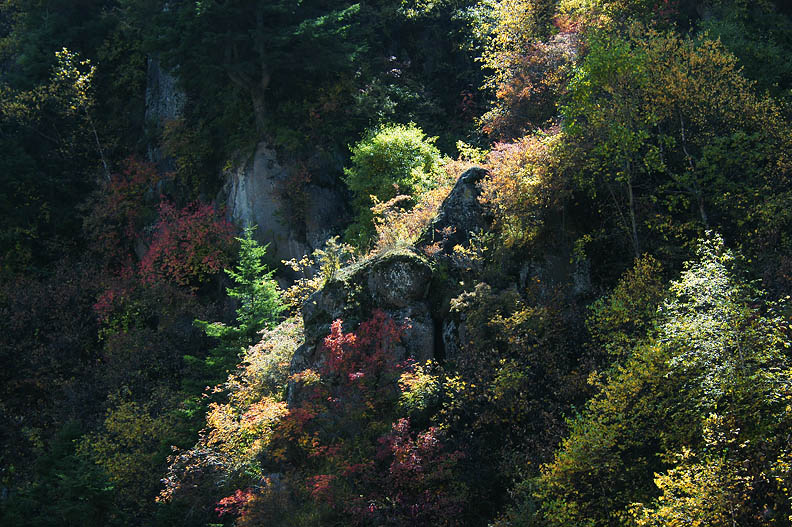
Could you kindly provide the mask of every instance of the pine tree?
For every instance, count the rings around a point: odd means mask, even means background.
[[[239,260],[235,268],[225,270],[236,285],[226,289],[228,296],[238,300],[240,304],[236,311],[237,325],[227,325],[221,322],[209,322],[195,319],[195,325],[204,331],[206,335],[218,339],[218,345],[212,350],[204,362],[209,374],[219,382],[238,360],[239,354],[243,349],[254,344],[260,331],[274,326],[285,308],[278,285],[273,276],[275,270],[269,270],[263,260],[268,246],[261,246],[253,237],[255,226],[245,228],[243,237],[236,239],[240,242]],[[188,362],[196,359],[188,357]]]

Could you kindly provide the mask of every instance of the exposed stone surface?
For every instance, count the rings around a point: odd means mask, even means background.
[[[268,254],[278,260],[287,260],[300,257],[322,246],[330,236],[338,232],[340,223],[344,218],[344,202],[339,192],[330,188],[309,184],[305,189],[305,211],[299,215],[295,215],[286,193],[290,174],[278,161],[275,151],[260,141],[252,155],[241,155],[225,174],[226,183],[218,201],[225,201],[229,220],[242,225],[257,225],[256,239],[263,244],[269,244]],[[304,217],[304,221],[295,219],[297,216]]]
[[[186,95],[179,87],[177,79],[173,73],[163,68],[156,57],[149,57],[147,65],[147,79],[145,99],[145,121],[149,126],[153,126],[157,129],[162,129],[166,121],[180,118],[187,100]],[[158,164],[162,170],[174,170],[169,159],[164,158],[158,145],[148,145],[148,161]]]
[[[343,197],[339,191],[326,187],[311,184],[306,187],[305,215],[305,239],[308,246],[312,249],[321,248],[329,238],[337,234],[346,214]]]
[[[161,66],[159,60],[155,57],[149,57],[147,67],[147,82],[145,98],[146,104],[145,117],[146,121],[160,123],[165,120],[175,119],[181,116],[186,102],[186,94],[179,88],[176,76]]]
[[[435,218],[417,242],[416,247],[423,248],[438,243],[443,254],[448,255],[452,253],[454,246],[464,244],[469,238],[470,232],[479,232],[487,228],[488,223],[485,212],[478,199],[481,192],[477,184],[489,174],[485,169],[478,167],[473,167],[464,172],[457,181],[454,187],[441,205]]]
[[[343,319],[345,331],[352,331],[361,322],[369,318],[373,308],[382,309],[398,323],[404,323],[406,327],[400,345],[397,349],[397,360],[411,357],[422,361],[434,357],[435,328],[427,298],[432,274],[429,264],[425,259],[412,251],[402,249],[388,252],[342,270],[321,289],[312,295],[302,308],[305,330],[305,343],[295,354],[291,367],[292,371],[299,371],[308,367],[316,367],[320,361],[319,352],[324,338],[329,332],[330,324],[337,319]]]
[[[281,195],[281,190],[289,176],[287,172],[278,162],[274,151],[263,142],[258,144],[252,156],[241,156],[226,173],[226,185],[223,191],[226,196],[226,211],[230,220],[243,226],[257,225],[255,236],[260,242],[269,244],[268,254],[279,260],[286,260],[304,255],[309,250],[295,228],[284,221],[282,208],[284,204]]]
[[[449,312],[449,301],[459,290],[458,278],[454,277],[452,253],[455,245],[469,242],[471,232],[480,232],[486,229],[489,223],[486,213],[478,200],[480,193],[478,183],[488,174],[483,168],[472,168],[464,173],[441,206],[437,216],[421,237],[415,249],[396,249],[343,269],[320,290],[313,294],[303,307],[305,331],[305,344],[295,353],[291,366],[293,372],[320,367],[322,342],[329,332],[330,324],[337,319],[343,320],[344,331],[353,331],[359,323],[370,317],[373,309],[381,309],[398,322],[404,323],[406,327],[400,344],[395,351],[397,361],[409,357],[422,362],[431,359],[455,360],[462,351],[466,337],[464,315]],[[439,244],[439,252],[433,251],[437,258],[448,262],[451,275],[434,275],[430,264],[422,255],[426,247]],[[292,390],[290,397],[300,397]]]
[[[375,305],[384,309],[391,308],[404,308],[418,300],[423,300],[426,296],[431,275],[431,270],[425,262],[415,257],[412,253],[404,252],[400,253],[392,253],[382,258],[375,259],[367,271],[367,282],[369,293]]]

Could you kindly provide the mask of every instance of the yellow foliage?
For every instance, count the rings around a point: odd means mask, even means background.
[[[506,247],[521,246],[532,241],[543,224],[544,214],[552,205],[563,198],[563,190],[557,169],[558,159],[554,152],[554,146],[563,140],[563,135],[559,133],[554,135],[538,135],[526,136],[510,144],[498,143],[489,156],[487,166],[492,176],[482,182],[481,202],[491,210],[494,216],[494,226]]]

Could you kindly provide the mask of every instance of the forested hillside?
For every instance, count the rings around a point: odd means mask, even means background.
[[[0,0],[0,504],[0,526],[253,526],[732,527],[792,525],[792,8],[778,0],[74,0]]]

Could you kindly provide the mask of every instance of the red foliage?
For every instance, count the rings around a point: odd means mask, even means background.
[[[537,41],[531,44],[527,49],[506,53],[501,57],[504,63],[503,72],[496,85],[496,107],[482,117],[482,130],[491,137],[498,140],[508,140],[518,137],[535,128],[544,126],[556,117],[556,102],[563,92],[568,78],[571,73],[571,65],[576,57],[579,41],[575,25],[559,19],[555,22],[566,29],[546,42]]]
[[[311,497],[316,501],[331,504],[336,500],[332,490],[331,485],[337,477],[335,475],[321,474],[307,478],[307,485],[310,491]]]
[[[217,504],[218,505],[215,509],[219,517],[229,514],[235,516],[239,516],[243,514],[245,507],[254,495],[253,491],[249,489],[242,491],[244,490],[237,489],[233,495],[221,499]]]
[[[299,402],[282,421],[276,436],[286,454],[282,458],[303,476],[304,488],[319,506],[328,507],[348,525],[378,524],[397,525],[425,524],[430,525],[453,525],[461,512],[465,492],[454,476],[456,463],[463,455],[459,452],[448,452],[436,427],[413,436],[408,419],[396,419],[396,403],[399,393],[397,379],[406,366],[395,361],[394,346],[399,342],[403,329],[382,311],[375,311],[371,319],[361,324],[355,333],[343,333],[341,320],[334,321],[324,342],[325,361],[320,369],[320,381],[304,385]]]
[[[465,498],[465,488],[456,482],[455,471],[457,463],[464,456],[461,451],[447,451],[438,428],[431,427],[413,437],[409,419],[402,418],[393,424],[391,433],[379,440],[381,447],[377,457],[382,461],[390,461],[386,474],[379,473],[364,484],[369,493],[362,501],[368,505],[357,512],[371,516],[387,524],[404,525],[416,524],[425,525],[456,525],[462,512]]]
[[[85,228],[95,251],[101,254],[101,259],[110,271],[117,272],[133,267],[134,245],[146,220],[156,212],[145,206],[145,194],[153,190],[162,178],[158,173],[155,166],[132,157],[125,160],[121,172],[112,175],[110,179],[100,190],[95,199],[91,210],[85,221]]]
[[[179,285],[195,287],[209,277],[216,274],[229,265],[234,228],[212,205],[194,202],[182,209],[177,209],[173,204],[163,201],[159,208],[159,217],[149,249],[140,264],[141,277],[146,284],[161,281],[173,282]]]
[[[353,384],[358,380],[364,379],[367,373],[381,373],[385,370],[392,370],[396,368],[392,353],[394,345],[399,342],[403,329],[381,310],[375,310],[371,319],[361,324],[356,333],[342,333],[342,320],[337,320],[331,324],[331,331],[324,341],[326,359],[321,372],[326,377],[347,379],[345,384]]]

